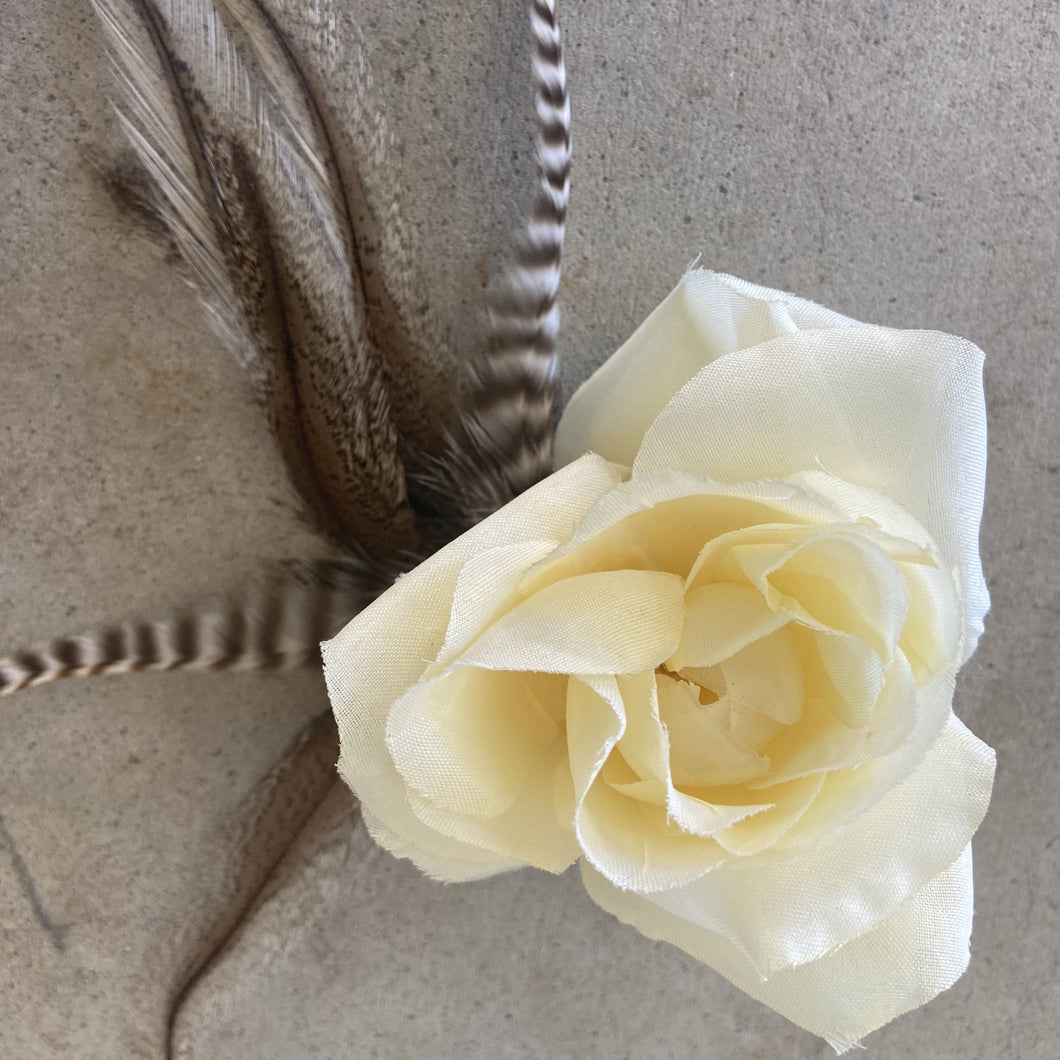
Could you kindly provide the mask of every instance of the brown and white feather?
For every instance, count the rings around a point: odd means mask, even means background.
[[[565,228],[569,201],[571,152],[570,110],[563,50],[554,0],[531,0],[530,12],[537,135],[538,183],[527,227],[516,246],[513,263],[490,296],[490,330],[487,350],[471,364],[459,436],[448,457],[448,477],[455,483],[469,524],[482,518],[551,472],[559,314],[558,299]]]
[[[179,611],[161,619],[128,620],[79,635],[62,637],[0,659],[0,696],[67,677],[128,673],[144,671],[283,669],[319,660],[319,642],[333,636],[383,588],[358,561],[340,558],[279,563],[239,591],[210,605]]]
[[[354,544],[379,558],[416,547],[418,540],[379,352],[371,340],[354,236],[342,183],[319,109],[280,35],[256,0],[95,0],[126,101],[124,119],[129,138],[158,190],[157,206],[191,272],[213,326],[245,368],[273,426],[296,485],[325,530],[344,545]]]

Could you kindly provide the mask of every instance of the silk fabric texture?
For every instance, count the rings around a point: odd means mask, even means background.
[[[600,906],[647,935],[676,945],[841,1052],[881,1024],[946,990],[967,968],[972,916],[971,837],[986,810],[993,778],[994,754],[951,713],[956,671],[974,650],[989,603],[977,549],[987,454],[981,352],[969,342],[941,333],[869,327],[798,298],[705,271],[692,271],[628,341],[572,398],[556,432],[560,470],[414,569],[324,646],[325,673],[341,736],[340,772],[359,798],[375,841],[441,881],[469,881],[529,864],[558,874],[577,860],[587,892]]]

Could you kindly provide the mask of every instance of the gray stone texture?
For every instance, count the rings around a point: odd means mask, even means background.
[[[1060,616],[1060,444],[1057,281],[1060,273],[1060,9],[1050,3],[656,1],[586,0],[561,6],[573,100],[576,163],[564,286],[563,379],[568,392],[621,342],[693,261],[803,295],[868,322],[941,329],[971,338],[985,350],[991,462],[981,551],[995,601],[984,640],[959,682],[957,713],[999,753],[993,806],[975,841],[977,910],[971,970],[949,993],[867,1039],[872,1057],[1045,1059],[1057,1055],[1060,834],[1055,626]],[[0,402],[0,642],[5,648],[136,612],[150,614],[236,581],[267,558],[318,553],[240,372],[202,322],[192,293],[110,202],[95,169],[122,150],[101,37],[87,0],[0,0],[2,364]],[[575,877],[522,872],[478,884],[442,887],[372,846],[347,797],[336,791],[312,821],[242,931],[179,1006],[173,1035],[183,1057],[825,1057],[831,1052],[691,959],[612,921],[585,897]],[[319,674],[148,676],[73,682],[16,695],[0,708],[0,1056],[160,1057],[180,974],[230,893],[234,838],[249,817],[255,787],[325,700]],[[410,288],[461,355],[482,339],[483,282],[500,265],[531,188],[530,98],[522,1],[269,0],[343,115],[352,107],[350,72],[359,52],[370,65],[395,148],[368,183],[397,194],[414,257]]]

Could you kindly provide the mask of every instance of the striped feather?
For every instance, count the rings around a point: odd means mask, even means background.
[[[280,563],[237,593],[206,607],[183,610],[159,620],[129,620],[75,636],[62,637],[0,659],[0,696],[64,678],[148,671],[281,669],[319,661],[319,643],[333,636],[383,588],[358,560],[338,559]]]
[[[551,472],[553,421],[559,323],[558,293],[570,187],[570,110],[561,38],[553,0],[532,0],[530,7],[537,128],[538,183],[526,231],[517,244],[513,263],[490,296],[490,338],[484,355],[470,364],[458,439],[453,442],[441,478],[460,501],[465,526],[473,524]]]

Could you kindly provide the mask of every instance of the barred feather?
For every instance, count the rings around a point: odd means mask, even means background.
[[[333,636],[383,588],[358,561],[341,558],[281,563],[240,591],[210,606],[180,611],[160,620],[130,620],[78,635],[60,638],[0,659],[0,696],[63,678],[144,671],[281,669],[319,661],[319,642]]]
[[[489,345],[485,354],[471,365],[461,424],[462,437],[453,444],[448,460],[447,474],[461,500],[467,522],[472,524],[551,472],[553,419],[559,314],[557,301],[570,186],[570,110],[562,45],[554,0],[532,0],[530,5],[537,126],[538,184],[527,228],[515,251],[515,262],[491,296]]]

